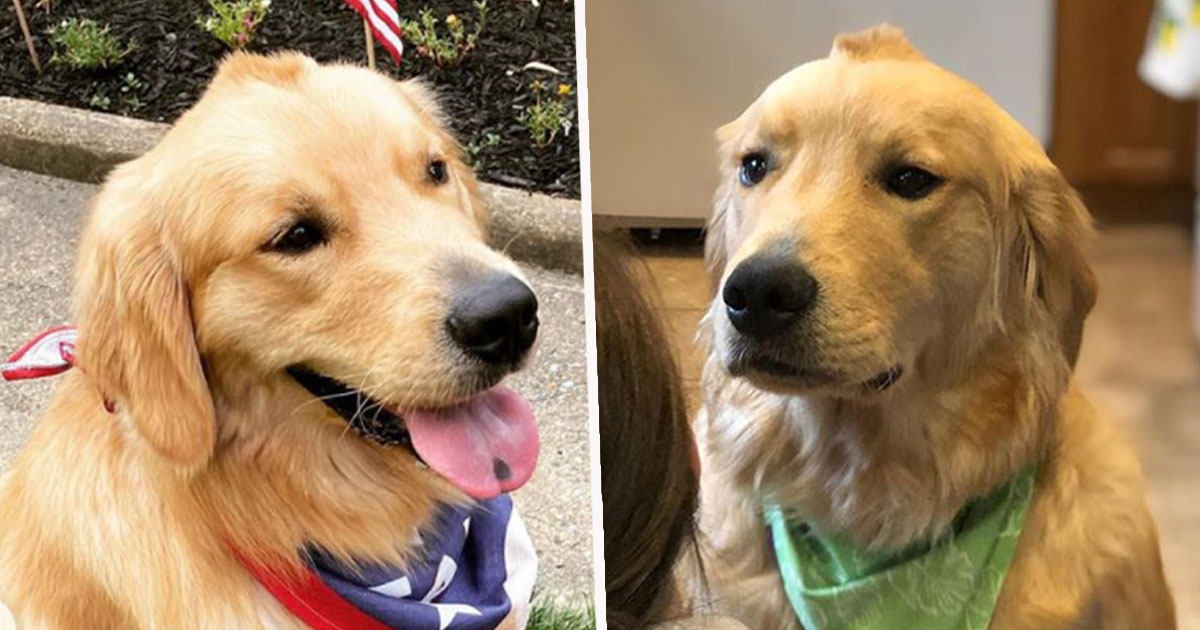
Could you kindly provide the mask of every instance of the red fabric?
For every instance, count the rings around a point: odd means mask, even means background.
[[[235,555],[244,567],[290,612],[314,630],[395,630],[384,625],[350,604],[323,582],[312,571],[305,571],[304,577],[300,579],[277,572],[257,564],[241,553],[235,551]]]
[[[6,370],[2,372],[4,380],[10,381],[34,379],[56,375],[64,372],[71,368],[68,366],[62,366],[60,367],[24,368]]]
[[[388,51],[398,65],[401,61],[402,51],[402,35],[400,25],[397,20],[391,17],[396,14],[396,0],[346,0],[347,4],[366,20],[377,41]]]
[[[62,373],[70,369],[75,363],[74,347],[64,344],[60,349],[61,356],[65,364],[60,366],[44,366],[10,367],[0,371],[0,376],[9,381],[41,378]],[[64,330],[73,329],[73,325],[59,325],[48,329],[37,335],[12,354],[4,363],[16,362],[40,341],[51,334]]]
[[[50,335],[63,331],[75,331],[75,326],[67,324],[53,327],[44,331],[32,339],[15,352],[6,360],[0,363],[0,375],[7,381],[23,380],[41,378],[56,375],[64,372],[75,366],[77,362],[74,343],[64,340],[59,342],[58,352],[62,363],[36,365],[26,364],[22,366],[21,361],[26,353],[30,352],[32,348]],[[116,409],[115,403],[104,396],[103,403],[107,412],[114,413]]]

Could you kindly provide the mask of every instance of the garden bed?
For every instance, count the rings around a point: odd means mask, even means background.
[[[377,50],[378,69],[398,78],[425,77],[438,91],[453,126],[482,180],[560,196],[579,197],[579,171],[573,3],[568,0],[541,0],[539,8],[527,0],[489,0],[486,25],[476,45],[457,66],[440,66],[417,52],[415,43],[407,42],[402,64],[397,66],[380,46]],[[205,0],[54,0],[49,11],[33,7],[33,0],[22,0],[44,68],[41,76],[32,68],[11,3],[0,14],[0,94],[171,123],[196,100],[228,49],[197,24],[210,10]],[[342,0],[275,0],[246,50],[257,52],[294,49],[324,61],[365,62],[362,21]],[[135,45],[119,64],[108,69],[76,70],[49,61],[55,50],[48,31],[63,20],[76,17],[95,20],[123,42]],[[537,101],[533,83],[545,84],[541,99],[561,99],[566,105],[571,128],[539,147],[521,120],[522,113]],[[453,12],[472,29],[478,14],[472,0],[427,0],[428,5],[400,0],[400,18],[414,20],[427,5],[440,20]],[[523,68],[531,61],[549,65],[563,72],[559,75]]]

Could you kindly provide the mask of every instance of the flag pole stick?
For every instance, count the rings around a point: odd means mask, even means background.
[[[373,35],[368,20],[364,16],[363,21],[365,37],[365,41],[368,64],[369,68],[373,70],[376,68],[375,49]]]
[[[39,74],[42,72],[40,61],[27,23],[26,18],[19,0],[12,0],[17,15],[18,21],[24,37],[27,48],[34,66]]]

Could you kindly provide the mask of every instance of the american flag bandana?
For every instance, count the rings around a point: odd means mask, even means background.
[[[418,538],[418,556],[407,569],[374,565],[357,568],[349,567],[317,549],[309,550],[309,574],[302,580],[284,578],[243,558],[243,564],[288,610],[315,630],[492,630],[511,615],[517,629],[526,628],[537,567],[536,553],[524,524],[509,495],[502,495],[467,508],[444,508],[437,518],[434,533]]]
[[[525,628],[537,565],[536,554],[525,526],[509,495],[502,495],[467,509],[444,509],[437,521],[436,533],[427,535],[419,542],[424,560],[403,571],[394,568],[375,566],[357,572],[318,552],[313,553],[311,565],[321,580],[350,603],[391,629],[416,630],[492,630],[517,606],[516,628]]]

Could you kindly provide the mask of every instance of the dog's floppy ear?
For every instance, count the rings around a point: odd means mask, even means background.
[[[90,224],[82,239],[77,276],[76,315],[80,333],[77,351],[78,367],[94,381],[106,400],[114,404],[117,417],[132,422],[132,427],[161,457],[192,470],[206,462],[214,448],[216,429],[213,403],[196,345],[187,288],[177,262],[166,245],[154,218],[131,209],[117,207],[118,194],[103,190],[95,203]]]
[[[1093,235],[1091,217],[1078,194],[1055,167],[1050,165],[1019,174],[1011,193],[1012,216],[1009,263],[1016,285],[1020,291],[1017,301],[1027,307],[1026,312],[1036,322],[1040,319],[1053,328],[1051,333],[1056,339],[1069,366],[1074,367],[1082,339],[1084,319],[1093,307],[1096,297],[1096,280],[1086,258],[1086,248]]]
[[[887,24],[882,24],[865,30],[853,33],[844,33],[836,36],[830,56],[835,57],[840,56],[859,61],[867,61],[881,59],[894,59],[914,61],[921,61],[925,58],[908,40],[901,29]]]

